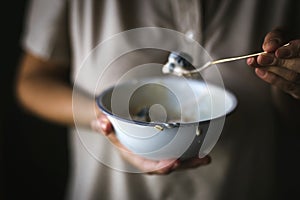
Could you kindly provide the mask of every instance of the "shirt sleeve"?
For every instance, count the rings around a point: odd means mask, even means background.
[[[22,48],[26,51],[31,53],[41,58],[48,60],[54,60],[66,63],[70,63],[70,45],[69,41],[70,41],[68,29],[69,29],[68,24],[67,0],[31,0],[29,3],[25,21],[24,26],[23,34],[21,38],[21,42]]]

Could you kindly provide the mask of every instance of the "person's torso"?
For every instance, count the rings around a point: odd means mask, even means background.
[[[260,51],[264,36],[275,27],[283,25],[292,27],[296,25],[291,12],[295,9],[291,1],[275,1],[244,0],[240,1],[176,0],[132,0],[128,1],[118,0],[95,1],[83,0],[71,0],[70,5],[70,30],[72,38],[72,54],[74,66],[74,83],[90,93],[98,92],[122,78],[125,73],[129,73],[134,67],[153,62],[162,62],[166,60],[166,48],[175,49],[181,45],[172,40],[173,36],[168,37],[168,29],[178,31],[179,35],[187,37],[187,44],[190,39],[195,40],[204,48],[213,59],[235,56]],[[221,199],[244,199],[253,197],[260,199],[267,198],[266,194],[270,193],[272,188],[272,156],[273,140],[275,132],[272,100],[269,85],[259,79],[254,73],[253,69],[246,65],[246,60],[217,65],[226,89],[230,90],[237,96],[238,106],[235,112],[227,118],[220,138],[212,152],[214,162],[209,166],[190,171],[176,173],[163,177],[151,177],[141,176],[134,181],[125,181],[127,190],[133,192],[132,188],[141,185],[142,190],[154,197],[160,199],[170,197],[170,199],[185,197],[191,199],[213,199],[217,196]],[[149,44],[153,38],[158,38],[161,49],[149,49]],[[164,31],[155,31],[145,28],[150,37],[141,37],[144,27],[161,27]],[[85,137],[84,142],[87,148],[93,148],[96,140]],[[208,70],[202,75],[209,80],[214,81],[215,74]],[[137,36],[133,38],[123,32],[129,30]],[[124,199],[134,196],[124,194]],[[108,189],[107,193],[114,193]],[[133,178],[129,174],[127,178]],[[126,48],[122,49],[124,44]]]

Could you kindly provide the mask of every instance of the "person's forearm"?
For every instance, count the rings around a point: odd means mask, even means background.
[[[73,123],[72,110],[72,94],[71,90],[68,86],[63,83],[58,83],[53,80],[46,80],[50,78],[44,77],[31,77],[22,80],[18,87],[18,94],[20,101],[25,108],[34,113],[46,119],[63,124],[68,124],[68,125]]]
[[[21,64],[22,65],[22,69],[18,77],[17,86],[17,96],[21,103],[26,109],[43,118],[54,122],[66,125],[74,125],[74,121],[72,105],[72,87],[58,77],[50,72],[35,70],[31,68],[40,67],[43,63],[35,60],[31,57],[25,56]],[[94,103],[93,99],[82,96],[76,105],[76,112],[80,111],[80,115],[76,114],[76,123],[83,125],[89,126],[90,121],[94,118]]]

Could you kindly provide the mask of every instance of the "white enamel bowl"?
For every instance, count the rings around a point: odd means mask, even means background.
[[[225,117],[235,109],[238,101],[232,93],[220,87],[202,82],[181,77],[153,77],[151,78],[118,84],[104,91],[98,96],[96,100],[100,110],[107,115],[113,126],[117,137],[123,145],[133,152],[147,158],[155,160],[177,158],[184,159],[196,156],[202,157],[208,153],[218,140]],[[144,110],[148,111],[147,118],[136,117]],[[212,128],[215,131],[207,131]]]

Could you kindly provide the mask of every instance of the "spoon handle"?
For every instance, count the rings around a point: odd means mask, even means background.
[[[263,52],[255,53],[241,56],[226,58],[216,60],[207,62],[207,63],[202,66],[198,68],[188,72],[189,73],[194,73],[199,72],[214,64],[224,63],[227,62],[243,59],[251,57],[259,56],[260,55],[268,53],[265,51]],[[286,43],[288,44],[282,45],[285,47],[289,45],[290,45],[290,43]]]
[[[238,60],[247,58],[252,57],[258,56],[264,54],[268,52],[260,52],[258,53],[250,54],[241,56],[233,57],[228,58],[220,59],[213,61],[209,62],[212,64],[217,64],[227,62]]]
[[[244,59],[246,58],[258,56],[264,54],[268,52],[260,52],[258,53],[250,54],[241,56],[226,58],[216,60],[212,61],[210,61],[206,63],[200,67],[191,71],[187,72],[190,73],[188,74],[195,73],[199,72],[214,64],[216,64],[228,62],[238,60]]]

